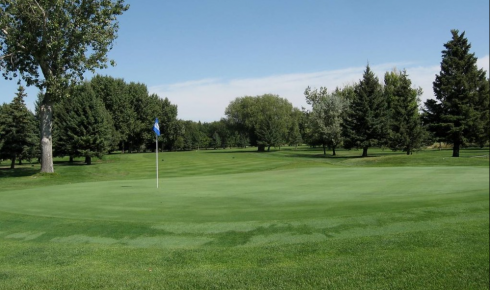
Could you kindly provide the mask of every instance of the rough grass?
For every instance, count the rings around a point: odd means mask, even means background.
[[[55,176],[38,174],[29,163],[14,171],[0,168],[0,289],[489,289],[489,185],[488,150],[464,150],[461,158],[450,158],[450,151],[424,151],[410,156],[381,150],[370,150],[371,158],[357,158],[357,151],[340,151],[338,157],[323,156],[319,150],[305,149],[289,149],[267,153],[257,153],[247,150],[224,150],[160,154],[160,189],[155,189],[155,154],[113,154],[89,167],[57,160]]]

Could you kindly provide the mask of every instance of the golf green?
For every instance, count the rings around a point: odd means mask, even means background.
[[[130,222],[138,222],[172,233],[211,233],[231,231],[248,231],[258,227],[278,224],[315,225],[324,228],[335,224],[336,219],[349,217],[363,219],[384,213],[407,213],[432,207],[442,207],[460,202],[467,204],[488,199],[488,168],[478,167],[402,167],[392,168],[313,168],[227,175],[172,178],[160,178],[160,187],[156,189],[156,180],[146,179],[84,183],[42,187],[4,192],[0,196],[0,211],[26,215],[67,219]]]

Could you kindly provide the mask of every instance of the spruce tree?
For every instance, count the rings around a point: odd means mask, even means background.
[[[85,163],[90,165],[93,157],[101,157],[108,152],[111,141],[111,128],[113,125],[111,117],[105,108],[103,102],[97,98],[89,83],[85,83],[72,89],[71,96],[55,107],[55,113],[54,117],[56,142],[65,147],[58,150],[72,157],[85,157]]]
[[[421,120],[418,108],[418,98],[422,93],[422,88],[412,88],[410,80],[405,70],[401,72],[394,71],[385,74],[385,91],[386,98],[389,102],[391,108],[390,117],[390,133],[388,141],[389,147],[393,150],[400,150],[405,151],[407,155],[411,154],[414,149],[420,148],[425,136],[425,131],[422,127]]]
[[[374,146],[380,146],[384,144],[388,135],[388,111],[386,99],[378,79],[372,71],[368,64],[363,75],[363,79],[355,87],[351,102],[343,124],[345,140],[344,141],[344,147],[348,149],[355,148],[363,148],[362,157],[367,157],[368,148]]]
[[[488,141],[488,115],[489,84],[484,70],[477,67],[477,59],[474,54],[470,52],[471,45],[465,37],[465,31],[460,34],[458,30],[452,30],[452,39],[444,45],[445,49],[442,52],[441,70],[433,83],[433,88],[436,98],[439,102],[435,105],[440,108],[433,111],[441,112],[436,121],[435,127],[442,132],[448,142],[453,144],[453,157],[459,157],[459,152],[461,147],[470,142],[477,142]]]
[[[19,86],[18,91],[12,102],[9,104],[4,104],[0,111],[0,159],[11,159],[11,168],[15,169],[15,162],[17,159],[28,158],[29,154],[37,144],[35,143],[37,130],[35,123],[34,115],[27,108],[23,99],[28,95],[25,94],[24,87]]]

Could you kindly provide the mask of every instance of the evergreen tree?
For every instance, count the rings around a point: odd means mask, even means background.
[[[14,169],[16,160],[19,159],[19,164],[23,157],[24,158],[29,158],[37,145],[36,140],[38,129],[35,125],[35,119],[33,113],[28,110],[23,99],[28,95],[26,95],[23,87],[19,85],[18,92],[11,103],[2,105],[0,112],[0,159],[11,159],[11,168]]]
[[[441,70],[433,83],[434,94],[439,103],[426,102],[426,107],[431,106],[437,106],[432,110],[441,114],[438,116],[429,116],[436,120],[434,126],[443,135],[448,142],[453,144],[453,157],[459,157],[460,148],[467,143],[475,141],[481,143],[488,140],[488,125],[489,85],[485,70],[477,68],[477,59],[474,54],[470,52],[471,45],[465,37],[465,32],[459,34],[459,30],[452,30],[452,39],[444,45],[445,49],[442,52]]]
[[[367,157],[368,147],[383,145],[388,135],[388,112],[387,103],[382,88],[381,84],[368,65],[364,72],[363,79],[355,87],[353,96],[343,124],[344,134],[344,147],[348,149],[356,147],[363,149],[362,157]]]
[[[94,156],[100,158],[107,153],[111,142],[111,128],[113,125],[111,117],[105,108],[103,102],[96,96],[89,83],[85,83],[73,88],[71,94],[70,98],[65,100],[55,107],[55,114],[54,118],[55,122],[55,132],[56,140],[65,146],[62,151],[72,157],[85,157],[85,163],[90,165]]]
[[[385,86],[384,91],[391,108],[390,129],[390,134],[388,142],[388,146],[393,150],[400,150],[404,151],[409,155],[416,149],[421,148],[425,135],[425,131],[421,124],[421,120],[418,108],[418,97],[423,94],[421,88],[416,89],[411,87],[411,82],[405,70],[401,72],[393,71],[385,74]]]

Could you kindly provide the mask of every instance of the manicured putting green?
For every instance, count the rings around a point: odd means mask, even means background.
[[[184,223],[230,223],[228,230],[239,230],[249,222],[289,221],[307,219],[329,218],[414,209],[419,207],[440,206],[463,198],[466,203],[488,196],[488,168],[480,167],[449,168],[441,167],[394,167],[388,168],[311,168],[240,174],[160,179],[160,188],[156,189],[156,181],[150,179],[84,183],[33,188],[4,192],[0,196],[0,211],[38,216],[79,219],[143,222],[157,226]]]

